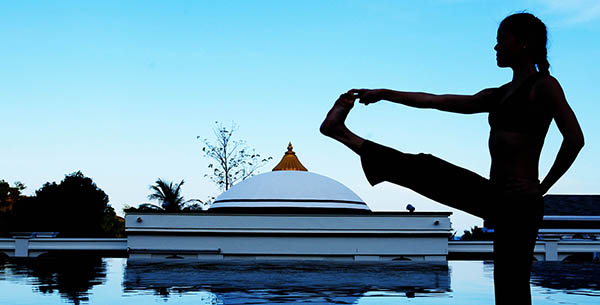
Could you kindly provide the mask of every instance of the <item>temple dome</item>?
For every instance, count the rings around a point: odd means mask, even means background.
[[[316,212],[329,211],[354,213],[359,212],[370,212],[369,208],[364,201],[342,183],[327,177],[307,171],[297,158],[290,143],[282,161],[270,172],[260,174],[236,184],[219,196],[210,207],[210,211],[224,211],[263,212],[278,211],[293,212],[298,210]]]
[[[222,208],[281,208],[326,209],[345,209],[371,211],[364,201],[348,188],[342,184],[330,178],[317,174],[305,171],[273,171],[252,177],[235,185],[218,197],[211,206],[210,210]]]

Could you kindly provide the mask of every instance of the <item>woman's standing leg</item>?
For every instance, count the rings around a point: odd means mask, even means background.
[[[494,253],[494,281],[496,305],[531,304],[530,283],[531,266],[533,259],[535,243],[543,215],[543,198],[539,196],[516,196],[501,196],[496,214],[495,224]]]

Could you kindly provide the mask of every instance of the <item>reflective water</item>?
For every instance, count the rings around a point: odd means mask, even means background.
[[[186,304],[400,304],[493,304],[493,285],[492,280],[493,264],[479,261],[453,261],[443,264],[400,262],[382,263],[304,262],[293,261],[281,262],[258,262],[238,261],[214,263],[155,263],[151,264],[129,263],[123,258],[72,257],[37,260],[0,260],[0,304],[151,304],[155,303]],[[532,284],[533,304],[600,304],[600,264],[586,264],[538,262],[533,265]]]

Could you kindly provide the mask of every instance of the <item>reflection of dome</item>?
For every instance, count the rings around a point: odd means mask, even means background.
[[[270,211],[292,211],[297,210],[319,212],[317,211],[332,210],[338,212],[369,212],[370,210],[363,200],[348,188],[342,184],[330,178],[306,171],[293,152],[290,144],[281,162],[275,167],[274,171],[258,175],[237,184],[219,196],[210,207],[210,211],[238,211],[243,210],[244,212],[257,211],[263,212]]]

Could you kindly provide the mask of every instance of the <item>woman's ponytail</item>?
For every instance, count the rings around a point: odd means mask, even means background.
[[[538,71],[543,73],[548,74],[550,65],[547,59],[547,55],[545,53],[544,56],[540,56],[536,63]]]

